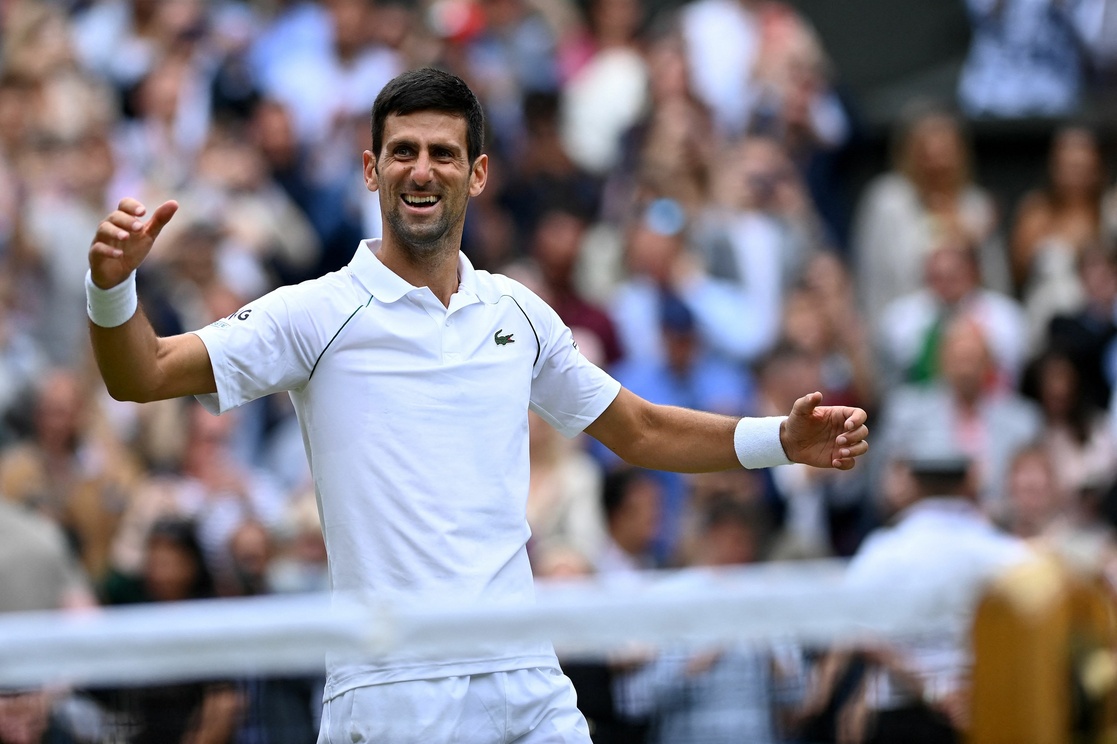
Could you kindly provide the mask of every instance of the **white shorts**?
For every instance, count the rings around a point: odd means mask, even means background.
[[[557,669],[539,668],[466,676],[399,682],[355,688],[324,703],[318,744],[513,744],[590,744],[588,726],[576,703],[576,693],[569,679]]]

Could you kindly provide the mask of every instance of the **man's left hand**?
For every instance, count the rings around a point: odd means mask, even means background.
[[[863,409],[849,406],[821,406],[823,395],[819,392],[813,392],[796,400],[788,417],[779,430],[781,443],[788,458],[795,462],[821,467],[831,467],[846,471],[854,467],[857,458],[868,451],[868,429],[866,425],[867,415]]]

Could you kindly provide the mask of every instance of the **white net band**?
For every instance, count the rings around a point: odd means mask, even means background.
[[[892,638],[953,630],[951,616],[934,597],[914,598],[900,589],[887,593],[846,585],[840,561],[803,564],[774,564],[713,572],[694,570],[654,572],[635,582],[584,581],[539,585],[534,606],[452,606],[398,607],[321,594],[278,596],[108,608],[76,613],[24,613],[0,616],[0,685],[10,687],[51,684],[138,684],[183,679],[321,671],[326,653],[342,653],[369,659],[383,651],[404,646],[434,653],[462,653],[488,640],[551,640],[561,655],[594,655],[638,645],[720,644],[768,639],[823,645],[869,637]]]

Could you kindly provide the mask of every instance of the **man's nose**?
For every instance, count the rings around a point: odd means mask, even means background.
[[[424,185],[430,181],[432,177],[432,165],[430,157],[426,152],[420,152],[415,160],[412,171],[412,180],[418,185]]]

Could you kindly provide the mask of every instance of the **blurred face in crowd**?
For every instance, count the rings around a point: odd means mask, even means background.
[[[187,78],[188,68],[181,60],[167,59],[149,73],[140,84],[137,92],[136,108],[142,118],[169,124],[174,121],[178,108],[181,90]]]
[[[369,40],[371,35],[372,5],[368,0],[329,0],[324,3],[331,16],[335,48],[339,56],[344,59],[354,57]]]
[[[668,234],[661,230],[653,229],[640,221],[631,228],[626,246],[626,261],[629,269],[633,274],[645,276],[665,285],[669,283],[673,268],[680,255],[685,250],[682,233]]]
[[[57,370],[48,374],[41,382],[35,409],[35,423],[37,439],[41,446],[52,451],[62,451],[71,449],[75,444],[78,437],[83,410],[83,398],[78,379],[68,370]]]
[[[957,187],[966,176],[968,158],[959,126],[952,117],[942,114],[933,114],[921,118],[910,128],[902,148],[903,168],[912,180],[921,186],[933,188]]]
[[[674,99],[686,98],[689,94],[690,86],[686,54],[681,40],[673,37],[667,37],[655,43],[648,53],[648,74],[651,96],[657,104]]]
[[[927,285],[941,303],[949,306],[957,304],[978,286],[976,260],[968,248],[952,245],[944,245],[933,250],[927,257],[925,272]]]
[[[371,191],[378,191],[386,229],[385,238],[416,259],[425,259],[452,249],[456,252],[460,241],[469,199],[482,193],[487,180],[488,158],[483,153],[471,164],[468,157],[466,120],[461,117],[435,111],[421,111],[405,115],[391,114],[385,120],[382,145],[378,159],[370,150],[364,153],[366,183]]]
[[[1059,355],[1052,355],[1044,359],[1039,370],[1039,394],[1041,406],[1049,419],[1060,420],[1070,415],[1074,407],[1078,394],[1078,373],[1073,363],[1069,358]]]
[[[702,536],[696,550],[694,561],[696,565],[711,566],[727,566],[747,564],[757,560],[759,549],[755,528],[744,521],[735,519],[726,519],[708,527]]]
[[[1018,454],[1014,459],[1009,473],[1008,492],[1011,525],[1013,533],[1023,537],[1033,537],[1040,533],[1061,510],[1063,498],[1051,461],[1043,451],[1038,449],[1027,449]]]
[[[622,503],[609,519],[609,531],[616,543],[631,554],[639,554],[648,550],[657,533],[660,517],[660,490],[656,482],[650,478],[639,477],[632,480],[626,489]]]
[[[764,395],[778,410],[790,410],[796,399],[809,392],[824,389],[821,358],[818,354],[800,347],[779,352],[764,364],[759,375],[759,381]]]
[[[252,592],[263,592],[266,588],[266,578],[271,557],[271,539],[265,528],[257,522],[249,521],[239,526],[230,538],[229,551],[232,562],[243,589]]]
[[[184,472],[204,480],[206,476],[224,469],[230,458],[227,448],[235,421],[234,417],[213,415],[199,406],[192,406],[189,423],[190,429],[183,464]]]
[[[581,242],[585,229],[585,223],[575,215],[562,211],[551,211],[544,214],[535,233],[533,245],[533,255],[545,279],[552,284],[565,285],[570,281],[580,252]]]
[[[595,35],[600,43],[624,43],[632,39],[636,34],[642,19],[642,9],[639,0],[595,0],[590,4],[589,17]]]
[[[278,101],[266,100],[258,105],[254,111],[252,121],[252,140],[268,162],[273,167],[283,167],[294,163],[298,154],[298,144],[291,115],[284,105]]]
[[[147,590],[153,601],[178,601],[191,598],[192,592],[198,578],[199,569],[191,552],[169,538],[157,535],[152,537],[148,544],[144,568],[144,579]]]
[[[1059,131],[1053,144],[1049,167],[1052,187],[1056,195],[1067,197],[1094,197],[1100,195],[1103,185],[1101,156],[1096,138],[1090,131],[1079,128],[1070,128]]]
[[[784,303],[783,316],[783,335],[788,341],[809,352],[817,354],[825,352],[830,346],[834,339],[829,317],[825,315],[815,292],[806,289],[798,288],[792,290]]]
[[[973,320],[963,318],[951,324],[944,335],[940,351],[940,359],[943,378],[961,400],[966,403],[974,403],[981,397],[992,370],[992,362],[984,332]]]
[[[1117,268],[1114,264],[1114,259],[1108,252],[1098,249],[1091,249],[1083,252],[1080,257],[1079,271],[1088,304],[1104,313],[1109,313],[1117,299]]]

